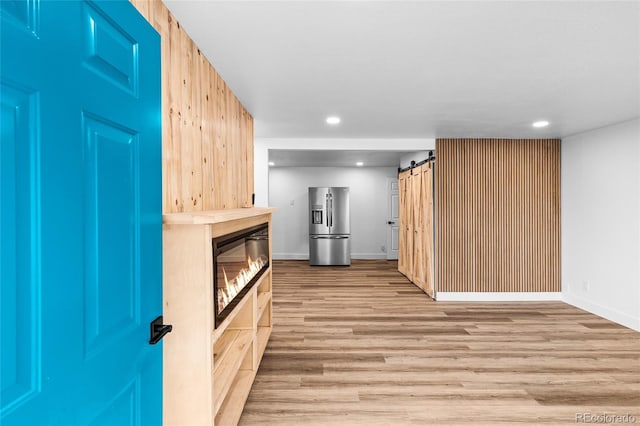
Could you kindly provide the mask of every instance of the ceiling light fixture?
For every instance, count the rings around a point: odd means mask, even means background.
[[[327,117],[326,122],[329,124],[334,125],[339,124],[341,120],[339,117],[335,116],[329,116],[331,117]]]
[[[275,163],[271,161],[269,162],[268,163],[269,166],[274,166],[275,164]]]
[[[532,124],[532,126],[536,128],[540,128],[545,127],[549,125],[549,123],[550,122],[542,120],[544,121],[537,121]]]
[[[357,161],[356,166],[363,166],[364,163],[362,162],[358,162]]]

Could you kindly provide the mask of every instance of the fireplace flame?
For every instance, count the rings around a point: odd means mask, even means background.
[[[218,289],[218,313],[220,313],[234,298],[260,271],[268,261],[263,255],[254,261],[249,255],[247,258],[247,267],[241,269],[235,277],[230,280],[228,279],[226,271],[223,266],[223,272],[225,287]]]

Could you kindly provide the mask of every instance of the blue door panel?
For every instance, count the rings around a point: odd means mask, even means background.
[[[137,97],[139,84],[138,61],[138,43],[125,29],[101,10],[89,3],[85,3],[82,8],[83,36],[85,54],[84,63],[87,67],[107,80],[111,85],[118,86]]]
[[[1,29],[2,129],[0,215],[2,300],[0,424],[4,425],[162,424],[161,363],[162,345],[148,346],[149,322],[161,313],[161,183],[160,52],[158,35],[127,1],[36,1],[0,2]]]
[[[1,371],[0,405],[8,409],[25,401],[34,395],[39,385],[39,362],[40,356],[38,336],[39,326],[37,314],[39,281],[37,273],[32,272],[37,266],[37,251],[31,237],[37,237],[37,230],[32,229],[34,208],[31,193],[37,189],[32,176],[37,145],[37,95],[4,82],[0,85],[1,107],[1,135],[0,160],[2,164],[0,188],[0,258],[3,262],[0,266],[1,290],[0,337],[2,349],[0,353]]]
[[[125,386],[107,406],[91,423],[92,426],[111,426],[115,425],[128,426],[132,426],[140,424],[140,382],[138,377]]]
[[[1,12],[6,22],[12,22],[25,31],[32,34],[33,36],[37,36],[39,15],[39,0],[29,0],[25,1],[19,0],[3,0],[2,8]]]
[[[139,151],[139,137],[135,132],[104,119],[83,113],[85,165],[83,180],[85,184],[84,206],[85,266],[84,290],[85,298],[85,354],[88,355],[112,344],[114,340],[138,327],[140,323],[140,275],[139,262],[140,258]]]

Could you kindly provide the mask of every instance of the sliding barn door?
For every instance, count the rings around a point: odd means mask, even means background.
[[[399,175],[400,205],[400,246],[398,262],[398,270],[431,297],[434,298],[434,228],[433,205],[434,201],[433,184],[433,162],[428,162],[411,170],[403,172]]]
[[[426,271],[425,252],[425,243],[424,239],[425,231],[423,217],[424,219],[424,212],[422,196],[423,191],[422,184],[422,171],[423,165],[412,169],[411,182],[411,206],[413,217],[413,257],[412,280],[420,289],[424,288]]]
[[[433,208],[434,197],[433,184],[433,161],[422,165],[421,174],[421,214],[423,238],[424,256],[423,260],[424,264],[424,276],[422,289],[431,297],[434,298],[434,231]]]
[[[412,275],[411,271],[413,266],[412,248],[413,230],[411,219],[412,215],[411,202],[411,171],[409,170],[399,174],[398,180],[399,182],[399,198],[400,202],[399,223],[399,242],[398,265],[398,271],[411,280]]]
[[[412,246],[408,247],[409,259],[412,259],[411,276],[407,276],[430,297],[434,297],[433,270],[434,266],[433,255],[433,163],[428,162],[411,170],[410,183],[411,198],[408,208],[412,218]]]

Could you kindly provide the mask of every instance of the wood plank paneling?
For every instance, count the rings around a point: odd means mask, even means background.
[[[437,237],[437,284],[439,292],[560,292],[560,141],[556,139],[437,139],[436,215]]]
[[[203,172],[202,177],[202,202],[203,210],[211,210],[215,209],[214,196],[214,189],[216,184],[213,173],[208,172],[213,167],[214,151],[214,134],[215,130],[214,123],[214,99],[216,75],[209,72],[209,64],[204,55],[200,55],[200,76],[202,83],[201,87],[202,91],[201,99],[202,105],[202,168]]]
[[[240,102],[164,4],[158,0],[131,0],[131,2],[161,36],[162,63],[163,183],[163,213],[171,213],[227,209],[252,206],[253,188],[253,118]]]

